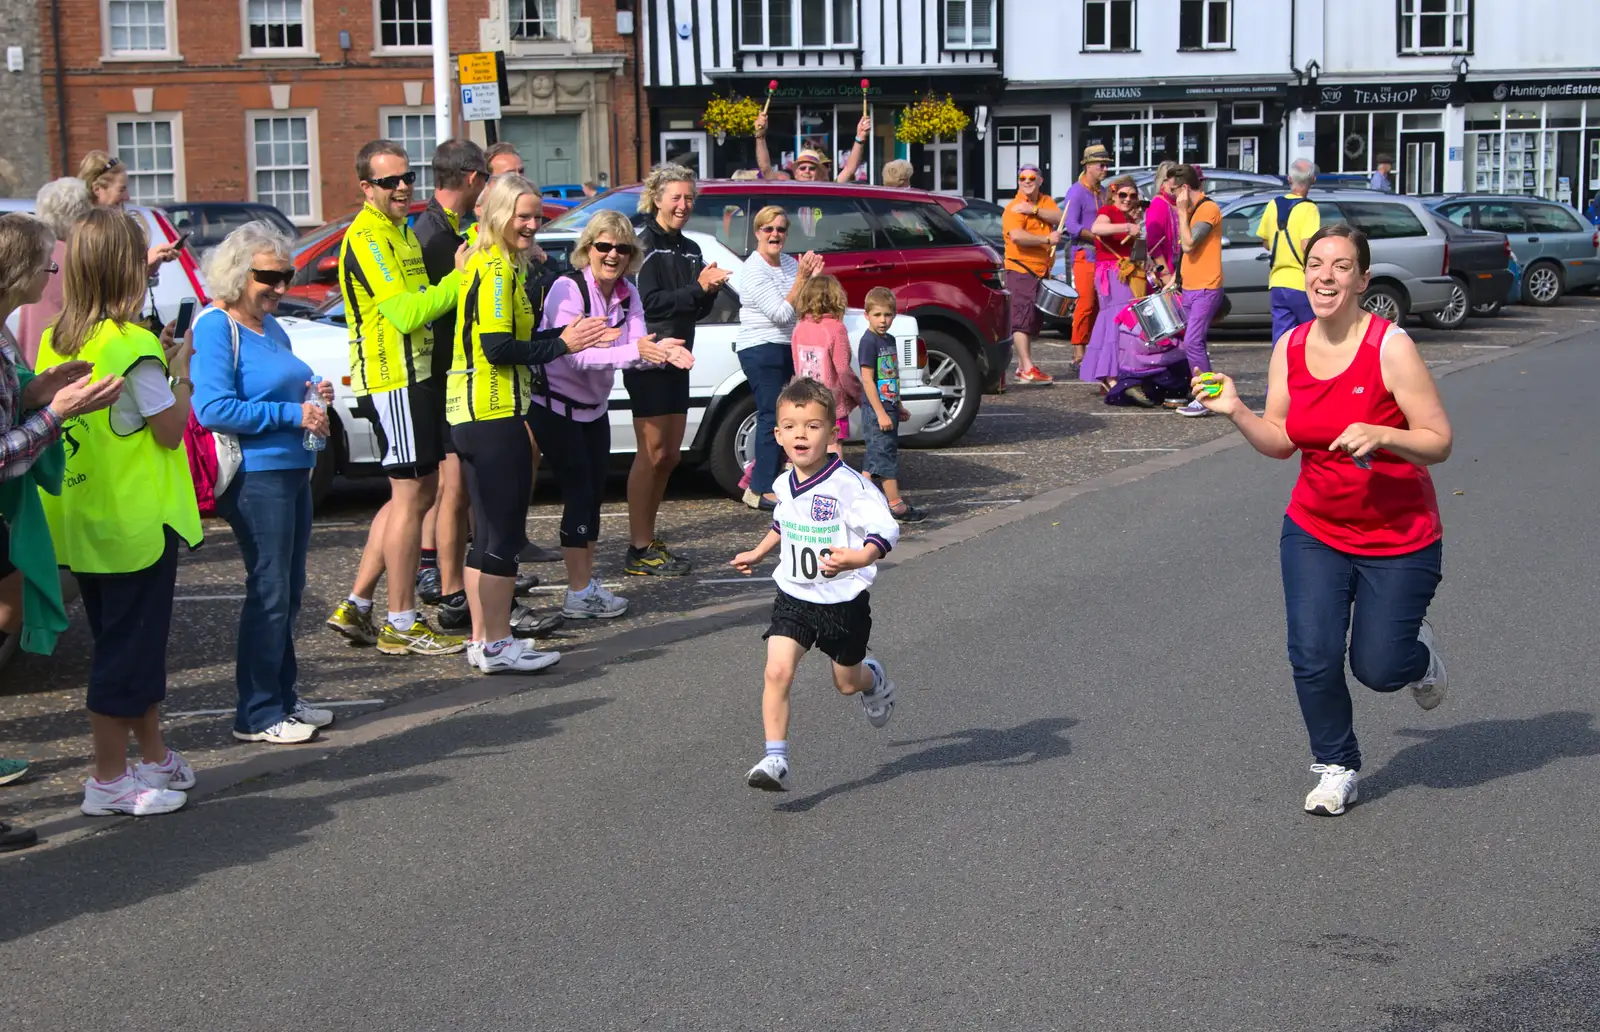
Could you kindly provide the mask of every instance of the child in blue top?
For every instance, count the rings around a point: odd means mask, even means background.
[[[898,480],[898,424],[910,417],[899,401],[898,346],[889,329],[897,313],[896,299],[888,288],[877,287],[869,291],[865,300],[865,310],[869,327],[859,339],[857,363],[865,397],[862,430],[866,451],[863,470],[877,482],[886,496],[895,519],[902,523],[917,523],[926,519],[926,512],[911,505],[900,496]]]

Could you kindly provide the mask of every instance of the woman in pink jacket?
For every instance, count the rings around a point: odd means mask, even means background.
[[[861,384],[855,365],[852,349],[843,320],[847,305],[846,295],[838,279],[830,275],[817,275],[806,281],[801,289],[796,305],[800,317],[790,340],[796,376],[808,376],[821,382],[833,392],[836,400],[837,439],[829,450],[835,454],[840,454],[840,443],[848,434],[848,415],[863,401]]]
[[[562,326],[588,315],[602,316],[622,333],[614,342],[563,356],[541,367],[544,376],[534,384],[528,420],[542,454],[551,461],[564,498],[560,537],[568,578],[562,613],[568,619],[614,618],[626,612],[627,600],[608,592],[594,575],[595,544],[599,536],[601,503],[610,462],[610,425],[606,412],[617,369],[667,364],[687,371],[694,358],[681,339],[658,340],[645,333],[643,304],[624,276],[642,264],[642,249],[627,217],[616,211],[602,211],[589,221],[572,252],[573,272],[559,278],[550,288],[543,307],[542,327]]]

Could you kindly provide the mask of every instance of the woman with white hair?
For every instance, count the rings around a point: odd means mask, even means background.
[[[199,422],[208,429],[237,435],[243,457],[240,469],[217,502],[217,509],[233,529],[247,569],[246,598],[241,612],[236,655],[237,710],[232,734],[237,740],[281,744],[305,742],[334,720],[332,711],[310,707],[298,696],[294,630],[304,591],[311,520],[310,476],[317,454],[304,445],[306,430],[326,438],[330,425],[324,406],[333,399],[333,385],[318,381],[307,364],[293,353],[288,335],[273,315],[294,276],[290,239],[268,223],[256,221],[237,228],[206,258],[206,279],[215,301],[194,323],[194,411]]]
[[[63,177],[47,183],[39,190],[35,204],[35,213],[53,232],[55,240],[49,260],[59,269],[64,265],[67,244],[72,231],[94,207],[92,197],[87,187],[76,177]],[[34,364],[43,332],[61,311],[63,303],[61,276],[51,275],[39,299],[18,309],[17,337],[22,358],[30,369]]]

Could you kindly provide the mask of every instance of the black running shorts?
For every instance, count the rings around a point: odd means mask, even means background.
[[[357,412],[373,424],[385,475],[392,479],[417,479],[436,473],[444,455],[444,439],[443,398],[430,383],[421,383],[388,391],[357,397]]]
[[[624,369],[623,381],[630,398],[633,417],[646,418],[671,415],[686,415],[689,409],[690,387],[690,371],[672,367],[657,369]]]
[[[868,647],[871,629],[870,592],[866,591],[846,602],[827,604],[817,603],[793,597],[780,590],[774,603],[770,625],[762,639],[779,636],[793,639],[808,651],[814,647],[841,666],[854,667],[864,660]]]

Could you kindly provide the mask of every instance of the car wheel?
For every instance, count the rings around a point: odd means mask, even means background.
[[[318,453],[311,477],[312,502],[314,511],[321,508],[330,492],[340,464],[339,459],[342,450],[343,432],[340,422],[337,417],[330,414],[330,426],[331,432],[327,447]]]
[[[1505,303],[1501,301],[1496,301],[1471,307],[1471,315],[1475,317],[1491,317],[1499,315],[1503,309]]]
[[[1407,313],[1407,305],[1405,295],[1397,288],[1384,283],[1370,287],[1363,297],[1361,303],[1366,310],[1396,325],[1403,324]]]
[[[1541,261],[1533,264],[1525,271],[1523,279],[1523,303],[1533,306],[1551,306],[1558,302],[1562,293],[1562,282],[1560,268],[1553,263]]]
[[[938,330],[924,330],[921,335],[926,345],[928,364],[924,382],[940,389],[944,396],[940,414],[918,433],[901,441],[905,446],[921,448],[945,447],[960,439],[967,431],[976,417],[981,401],[981,377],[976,357],[953,336]]]
[[[1432,328],[1442,330],[1452,330],[1461,326],[1467,319],[1470,309],[1466,286],[1458,280],[1455,281],[1445,308],[1437,312],[1422,314],[1421,319],[1424,324]]]
[[[718,485],[733,498],[743,497],[739,485],[745,465],[754,459],[756,406],[753,395],[747,393],[727,407],[713,435],[709,460],[709,468]]]

